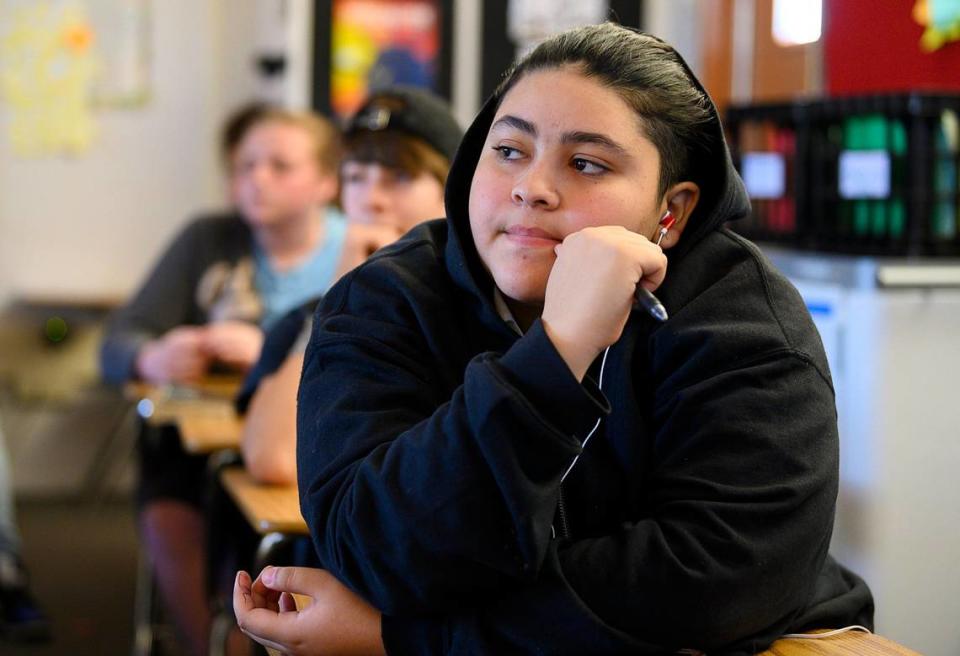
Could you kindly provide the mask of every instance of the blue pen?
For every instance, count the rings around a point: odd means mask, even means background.
[[[655,319],[662,322],[668,320],[668,314],[664,306],[654,294],[641,285],[636,285],[634,308],[640,308],[644,309]]]

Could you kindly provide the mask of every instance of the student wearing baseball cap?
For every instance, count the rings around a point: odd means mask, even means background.
[[[345,273],[363,261],[375,250],[394,241],[407,231],[424,220],[444,217],[443,194],[449,167],[463,133],[445,102],[427,91],[411,87],[390,87],[373,94],[350,120],[345,131],[345,156],[341,166],[341,203],[351,225],[341,261],[340,273]]]

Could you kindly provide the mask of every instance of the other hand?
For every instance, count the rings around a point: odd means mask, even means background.
[[[300,567],[267,567],[254,582],[244,570],[237,573],[233,595],[233,604],[239,626],[244,633],[262,645],[295,656],[319,654],[326,656],[370,656],[386,654],[381,637],[381,614],[325,570]],[[292,593],[312,598],[303,609],[297,609]]]
[[[223,363],[232,368],[245,370],[251,367],[258,359],[264,340],[264,335],[260,328],[254,325],[239,321],[222,321],[205,326],[204,347],[209,356],[215,360]]]
[[[348,227],[346,237],[336,275],[337,279],[363,262],[371,255],[379,249],[397,240],[403,234],[399,228],[388,225],[351,223]]]
[[[148,382],[156,384],[196,382],[208,371],[211,359],[205,348],[204,342],[205,328],[197,326],[180,326],[169,331],[158,339],[150,341],[141,348],[137,355],[135,367],[140,378]]]

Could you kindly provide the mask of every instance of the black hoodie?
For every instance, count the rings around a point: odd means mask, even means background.
[[[787,631],[872,623],[872,601],[867,586],[828,557],[838,480],[838,439],[833,388],[819,337],[800,296],[755,247],[722,227],[750,210],[742,184],[730,162],[715,109],[711,129],[714,147],[700,162],[707,176],[700,204],[670,257],[666,281],[656,292],[671,314],[663,325],[636,311],[610,353],[599,390],[596,362],[582,385],[575,379],[537,321],[521,338],[508,327],[493,305],[493,282],[478,257],[466,214],[472,176],[497,105],[495,97],[485,105],[464,138],[446,186],[447,220],[426,223],[349,274],[329,292],[317,315],[299,390],[298,465],[301,505],[323,567],[383,612],[382,635],[389,654],[578,654],[662,653],[688,647],[715,653],[755,653]],[[580,459],[561,488],[560,477],[579,453]],[[580,445],[599,417],[602,421],[585,449]]]

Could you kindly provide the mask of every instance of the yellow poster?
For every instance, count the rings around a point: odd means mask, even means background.
[[[0,94],[7,118],[5,127],[15,153],[26,155],[38,155],[56,153],[80,153],[89,147],[95,134],[94,122],[91,112],[91,89],[98,68],[93,47],[95,36],[83,4],[78,0],[0,0]]]

